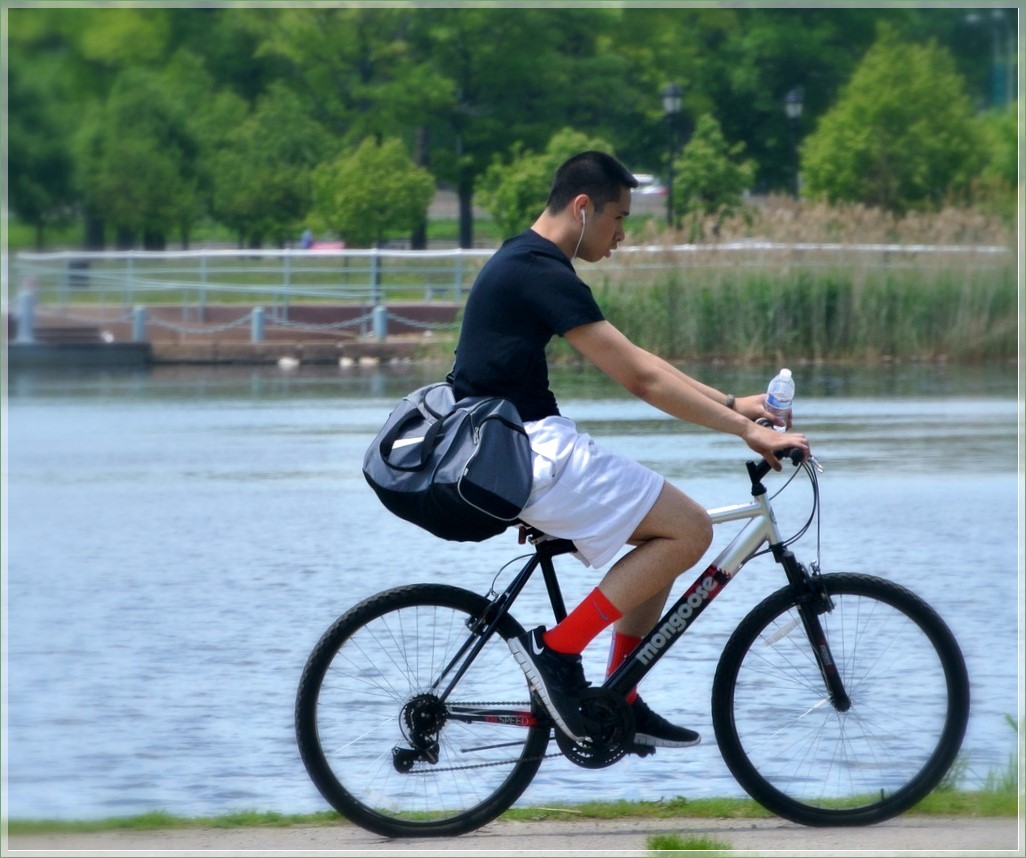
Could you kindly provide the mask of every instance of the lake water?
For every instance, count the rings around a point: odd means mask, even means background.
[[[359,472],[363,451],[398,396],[442,373],[407,367],[395,369],[156,369],[143,373],[20,374],[10,377],[4,435],[7,445],[4,620],[4,817],[83,819],[153,811],[206,816],[241,810],[305,812],[327,809],[299,761],[291,725],[294,692],[305,658],[324,629],[351,604],[380,589],[414,581],[445,581],[484,591],[500,566],[521,553],[512,531],[481,545],[445,544],[384,512]],[[880,369],[795,368],[797,420],[821,461],[823,571],[865,571],[893,578],[919,592],[947,618],[966,652],[975,697],[965,751],[967,786],[979,785],[1015,753],[1014,719],[1020,700],[1022,576],[1022,469],[1018,458],[1016,369],[916,366]],[[704,733],[703,745],[593,771],[549,759],[520,803],[741,795],[716,751],[709,712],[709,684],[720,649],[739,618],[782,581],[771,562],[756,560],[646,681],[644,693],[655,709]],[[647,462],[708,507],[745,500],[747,449],[736,439],[676,423],[597,377],[570,370],[553,374],[563,411],[610,446]],[[712,384],[740,393],[760,390],[776,367],[756,371],[709,367],[695,373]],[[569,604],[593,587],[598,574],[565,557],[559,567]],[[802,523],[809,495],[798,481],[780,497],[783,528]],[[514,614],[527,627],[547,620],[541,600],[524,597]],[[588,674],[600,675],[607,647],[603,636],[587,653]],[[800,559],[814,560],[817,544],[812,533],[795,548]],[[710,555],[736,531],[724,524]]]

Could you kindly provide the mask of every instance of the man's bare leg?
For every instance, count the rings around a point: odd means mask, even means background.
[[[678,575],[697,564],[712,542],[712,524],[704,508],[669,483],[665,483],[658,499],[632,536],[631,543],[637,546],[613,565],[599,584],[599,589],[623,615],[616,623],[616,632],[643,638],[660,617],[671,588]]]

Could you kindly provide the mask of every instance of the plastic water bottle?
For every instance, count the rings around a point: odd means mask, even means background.
[[[791,371],[784,367],[771,381],[767,390],[766,409],[773,414],[774,429],[779,432],[784,433],[791,416],[795,387]]]

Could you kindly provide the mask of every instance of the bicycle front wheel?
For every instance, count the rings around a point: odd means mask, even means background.
[[[322,795],[341,814],[370,831],[390,837],[458,835],[479,828],[511,806],[531,782],[544,756],[551,725],[535,707],[525,676],[507,647],[506,639],[524,633],[520,624],[507,614],[472,663],[466,664],[466,646],[480,640],[478,620],[490,609],[488,600],[468,591],[444,585],[414,585],[383,592],[355,606],[332,625],[311,653],[300,681],[295,712],[297,739],[305,766]]]
[[[767,598],[742,621],[724,649],[713,683],[713,722],[721,754],[739,784],[757,801],[777,815],[807,826],[866,825],[892,818],[910,808],[941,782],[959,751],[969,714],[969,686],[964,658],[952,633],[932,608],[907,589],[884,579],[852,574],[830,574],[820,578],[833,605],[817,617],[852,705],[845,712],[833,707],[791,589],[786,587]]]

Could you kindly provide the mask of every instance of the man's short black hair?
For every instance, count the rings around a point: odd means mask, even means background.
[[[570,158],[559,167],[554,176],[546,208],[553,213],[561,211],[579,194],[587,194],[598,212],[608,203],[619,200],[624,188],[636,188],[639,182],[626,167],[611,155],[598,151],[584,151]]]

